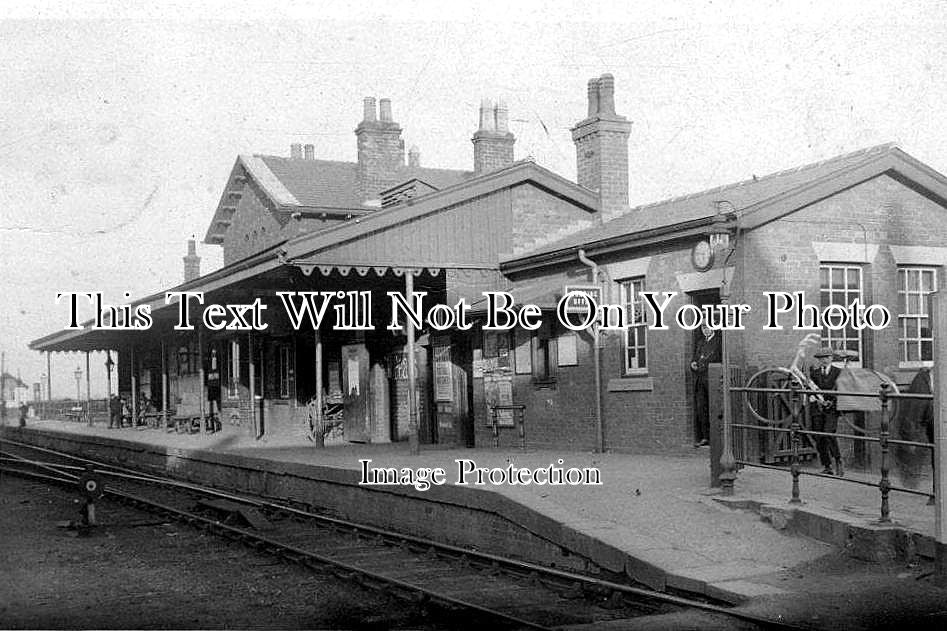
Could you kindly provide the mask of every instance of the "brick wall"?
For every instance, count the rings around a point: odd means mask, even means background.
[[[883,331],[865,333],[865,364],[878,369],[898,366],[898,327],[897,264],[888,245],[909,245],[943,247],[947,242],[944,208],[886,175],[881,176],[821,201],[751,232],[742,240],[741,265],[745,271],[734,285],[744,291],[733,297],[753,306],[754,314],[761,316],[765,308],[762,292],[768,290],[804,290],[810,303],[819,304],[819,262],[812,242],[840,242],[867,245],[866,252],[872,257],[869,263],[841,260],[832,262],[857,264],[862,268],[864,302],[884,304],[892,313],[893,322]],[[765,337],[747,338],[746,360],[757,365],[783,364],[789,361],[803,331],[769,331]],[[759,316],[747,322],[748,329],[758,330],[762,324]],[[941,287],[947,279],[940,275]]]
[[[596,220],[596,215],[578,208],[567,201],[557,198],[530,184],[523,184],[512,188],[512,238],[514,255],[562,238],[570,234],[591,226]]]
[[[396,123],[379,121],[362,121],[356,129],[358,160],[357,183],[362,200],[377,199],[381,191],[395,185],[402,179],[398,174],[404,167],[404,143],[401,137],[401,129]]]
[[[474,149],[474,168],[475,174],[480,175],[503,168],[512,164],[514,156],[514,136],[510,132],[504,133],[477,131],[472,138]]]
[[[628,209],[628,188],[629,184],[628,141],[631,124],[622,117],[588,119],[580,123],[573,131],[577,160],[577,181],[581,186],[600,192],[602,203],[602,218],[607,221]]]

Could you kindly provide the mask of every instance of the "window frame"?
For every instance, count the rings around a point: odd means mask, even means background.
[[[622,376],[639,376],[648,374],[648,340],[647,332],[648,326],[640,293],[645,290],[645,276],[636,276],[617,280],[619,287],[620,302],[625,311],[627,321],[623,331],[622,340]],[[643,352],[644,365],[631,365],[629,353],[630,348],[634,348],[636,359]],[[630,339],[634,335],[634,346],[630,346]],[[640,286],[635,290],[635,284]],[[632,292],[629,298],[629,288]]]
[[[553,321],[545,319],[540,327],[532,332],[530,345],[531,349],[531,379],[533,384],[540,387],[553,385],[558,382],[558,364],[557,331]],[[541,371],[542,367],[545,367],[545,372]]]
[[[917,368],[933,366],[933,330],[930,322],[931,318],[928,299],[931,293],[937,291],[938,285],[938,267],[922,265],[897,265],[898,282],[897,286],[898,306],[897,312],[899,368]],[[915,320],[917,337],[910,337],[906,335],[906,320]],[[911,295],[919,297],[918,303],[921,310],[917,313],[910,312],[910,299]],[[908,344],[917,344],[917,356],[921,359],[913,360],[908,359]],[[931,289],[924,291],[922,282],[924,272],[931,272]],[[930,342],[931,358],[927,360],[923,359],[923,342]],[[910,289],[910,275],[913,273],[917,274],[919,289],[914,290]],[[927,319],[929,336],[923,336],[920,324],[921,319]]]
[[[858,263],[844,262],[833,262],[821,261],[819,267],[819,278],[820,309],[824,310],[828,305],[839,305],[847,308],[856,297],[861,305],[865,304],[864,266]],[[821,330],[822,344],[837,350],[847,350],[849,341],[854,338],[849,337],[845,331],[833,331],[823,326]],[[864,328],[860,331],[856,330],[857,348],[858,357],[857,361],[847,362],[852,367],[863,367],[865,363],[864,353],[866,346]],[[832,288],[833,274],[835,270],[843,270],[843,286],[839,288]],[[850,271],[857,271],[857,291],[848,288],[849,276]],[[824,269],[828,278],[828,288],[825,287],[822,278]],[[842,302],[834,299],[840,293],[843,297]],[[828,300],[823,298],[828,292]],[[855,292],[855,298],[849,297]]]

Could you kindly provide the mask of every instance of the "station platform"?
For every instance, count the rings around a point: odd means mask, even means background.
[[[801,504],[789,504],[792,480],[788,472],[748,467],[739,472],[733,497],[725,498],[710,485],[709,450],[701,447],[683,455],[645,455],[480,448],[454,449],[423,446],[420,455],[411,455],[407,444],[345,444],[319,448],[303,437],[279,441],[253,440],[244,428],[225,425],[219,433],[185,435],[156,430],[114,429],[56,420],[30,420],[26,431],[156,445],[171,450],[196,450],[213,453],[215,458],[253,459],[288,466],[316,467],[345,473],[349,480],[359,477],[360,459],[371,459],[371,467],[443,467],[447,473],[447,483],[422,492],[411,487],[383,488],[387,492],[479,502],[553,541],[590,554],[606,567],[630,568],[629,574],[646,567],[645,576],[660,574],[661,585],[735,602],[758,596],[787,594],[787,586],[778,580],[780,574],[846,548],[858,558],[872,560],[902,560],[933,555],[934,507],[927,505],[927,497],[891,493],[891,523],[879,524],[880,492],[876,489],[827,478],[801,476]],[[479,467],[544,467],[562,460],[561,467],[598,468],[601,485],[455,485],[458,458],[473,461]]]

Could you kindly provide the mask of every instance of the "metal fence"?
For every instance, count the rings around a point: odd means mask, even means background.
[[[794,381],[786,388],[731,387],[732,392],[743,393],[744,405],[749,405],[747,395],[753,394],[783,398],[784,404],[788,404],[791,419],[789,427],[762,424],[732,423],[734,431],[779,432],[788,433],[791,453],[789,472],[792,479],[790,503],[801,503],[800,477],[804,475],[827,478],[840,482],[878,488],[880,492],[880,523],[890,522],[889,493],[893,491],[916,495],[927,496],[933,501],[933,493],[891,484],[890,473],[892,462],[891,446],[895,445],[934,450],[934,443],[895,439],[891,437],[891,405],[893,401],[916,399],[933,401],[933,394],[893,393],[888,383],[883,383],[877,393],[834,391],[828,392],[806,389]],[[803,438],[807,436],[815,438],[822,436],[869,444],[876,444],[880,447],[879,482],[874,482],[802,470]],[[880,401],[881,421],[877,436],[867,429],[862,433],[819,432],[804,428],[803,423],[808,398],[827,394],[832,396],[875,397]],[[785,467],[737,458],[738,465],[786,471]]]
[[[28,404],[33,411],[34,417],[42,419],[81,422],[92,424],[99,422],[107,423],[109,419],[108,399],[77,400],[73,399],[47,401],[35,401]]]

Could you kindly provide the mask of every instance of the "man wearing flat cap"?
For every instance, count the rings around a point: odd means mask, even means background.
[[[836,408],[836,396],[823,395],[820,402],[819,398],[813,397],[810,404],[810,416],[811,430],[820,432],[835,433],[837,429],[838,414]],[[819,349],[814,355],[818,364],[810,369],[810,378],[819,390],[828,391],[837,389],[836,383],[841,371],[838,367],[832,365],[833,350],[826,346]],[[836,436],[816,436],[816,446],[823,469],[821,473],[833,475],[832,465],[834,460],[835,466],[834,475],[842,476],[844,472],[838,443]]]

